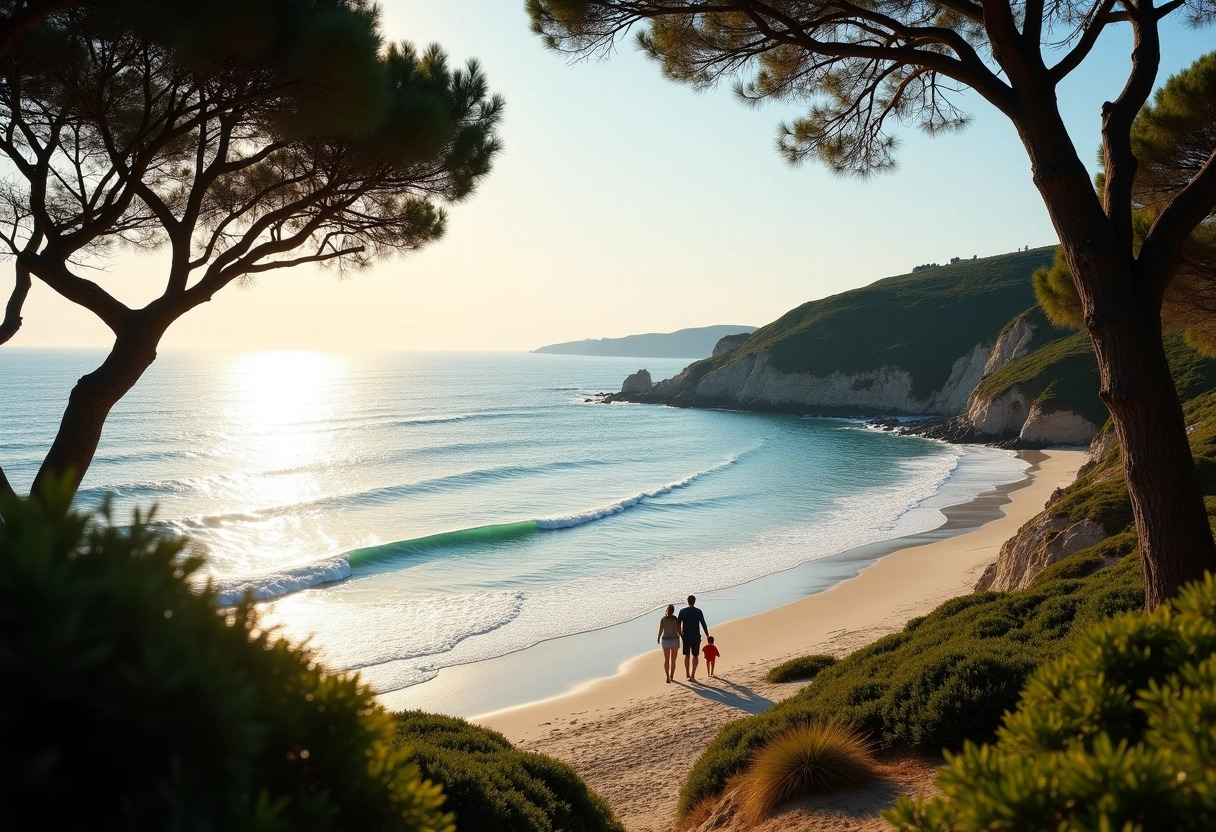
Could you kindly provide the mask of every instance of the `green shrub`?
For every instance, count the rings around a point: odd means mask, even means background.
[[[983,741],[994,737],[1003,714],[1017,705],[1018,695],[1030,673],[1042,662],[1058,655],[1087,624],[1118,611],[1144,607],[1142,581],[1136,557],[1127,557],[1110,567],[1081,579],[1055,579],[1013,593],[977,593],[949,600],[902,631],[880,639],[819,672],[814,683],[765,712],[724,726],[695,764],[680,794],[680,812],[685,815],[701,800],[720,794],[728,779],[743,772],[755,752],[776,735],[801,722],[843,722],[851,725],[881,748],[903,748],[931,753],[960,748],[966,739]]]
[[[928,801],[903,798],[887,816],[897,829],[966,832],[982,830],[1205,830],[1216,828],[1216,582],[1211,577],[1183,589],[1172,609],[1122,614],[1089,628],[1063,657],[1045,663],[1029,679],[1016,710],[1007,717],[994,745],[965,744],[961,753],[950,756],[937,781],[942,795]]]
[[[743,779],[740,789],[740,808],[745,821],[754,825],[767,818],[775,808],[789,801],[864,784],[877,776],[878,768],[868,744],[850,727],[838,724],[804,723],[795,726],[769,740],[756,755]]]
[[[440,812],[441,790],[419,780],[416,768],[391,747],[392,723],[357,677],[324,672],[309,653],[260,628],[249,604],[221,612],[212,589],[191,582],[202,560],[184,553],[185,542],[153,528],[138,514],[126,528],[72,510],[68,494],[52,488],[42,500],[0,497],[0,715],[0,793],[11,828],[227,830],[448,830],[451,820]]]
[[[444,807],[454,813],[457,826],[463,832],[557,832],[563,830],[586,832],[624,832],[604,802],[585,785],[569,766],[543,755],[517,750],[500,734],[456,718],[413,711],[396,714],[396,744],[406,750],[423,775],[441,785],[448,799]]]
[[[767,675],[767,680],[772,683],[783,683],[803,680],[808,681],[813,680],[820,671],[838,662],[834,656],[818,654],[800,657],[787,661],[770,669]]]

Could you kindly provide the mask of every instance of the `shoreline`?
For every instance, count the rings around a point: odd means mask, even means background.
[[[969,593],[982,570],[997,557],[1001,545],[1041,509],[1053,490],[1072,481],[1088,455],[1084,450],[1023,451],[1020,456],[1032,465],[1022,480],[984,492],[970,502],[943,509],[947,521],[930,533],[894,540],[894,550],[823,591],[759,613],[710,626],[721,650],[717,677],[694,685],[681,680],[665,685],[658,648],[625,662],[615,675],[590,681],[565,694],[477,716],[474,721],[499,731],[524,748],[549,754],[570,763],[605,798],[630,830],[665,830],[673,823],[676,795],[694,761],[722,724],[759,711],[799,690],[801,683],[774,685],[763,680],[769,667],[794,656],[819,652],[841,656],[903,626],[908,619],[926,613],[951,597]],[[712,623],[713,607],[699,602]]]
[[[471,719],[564,696],[618,674],[626,664],[648,653],[653,637],[651,620],[656,610],[648,610],[623,621],[575,633],[556,635],[495,657],[444,666],[431,678],[411,686],[379,692],[377,699],[392,711],[418,709]],[[1029,484],[1026,467],[1034,468],[1036,451],[1016,455],[1022,462],[1017,473],[1009,472],[1016,480],[996,483],[981,475],[976,482],[977,471],[963,467],[962,488],[955,487],[954,502],[930,510],[937,517],[936,526],[860,544],[717,589],[696,589],[702,607],[710,611],[710,625],[746,618],[825,592],[895,551],[954,537],[1000,518],[1011,493]]]

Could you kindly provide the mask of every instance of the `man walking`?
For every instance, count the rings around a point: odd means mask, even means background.
[[[687,599],[687,606],[679,612],[678,617],[682,626],[682,642],[686,677],[693,682],[697,681],[695,677],[698,665],[700,652],[701,632],[702,627],[707,637],[709,630],[701,610],[695,606],[696,597],[691,595]]]

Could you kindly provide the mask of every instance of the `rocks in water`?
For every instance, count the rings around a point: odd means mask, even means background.
[[[640,369],[635,373],[628,376],[624,381],[621,388],[621,394],[643,393],[650,391],[653,386],[651,375],[646,369]]]

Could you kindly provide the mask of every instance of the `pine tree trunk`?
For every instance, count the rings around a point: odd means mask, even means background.
[[[1163,348],[1158,275],[1141,274],[1130,244],[1104,210],[1051,100],[1026,109],[1018,126],[1031,160],[1035,184],[1043,197],[1076,284],[1100,372],[1102,398],[1111,413],[1122,451],[1127,486],[1133,511],[1146,590],[1146,607],[1151,610],[1175,596],[1180,585],[1216,569],[1216,548],[1195,471],[1179,399]]]
[[[1146,605],[1149,610],[1169,601],[1183,584],[1202,577],[1205,571],[1216,571],[1216,548],[1195,471],[1182,410],[1163,347],[1159,312],[1149,297],[1121,317],[1120,326],[1094,325],[1089,328],[1101,375],[1101,395],[1111,413],[1122,450],[1125,475],[1139,539],[1139,552],[1145,581]]]
[[[32,485],[31,494],[38,495],[50,476],[69,483],[73,491],[78,488],[91,463],[99,443],[105,422],[112,407],[132,388],[156,357],[156,347],[166,326],[137,321],[117,338],[111,352],[100,367],[79,379],[71,393],[57,435]]]

